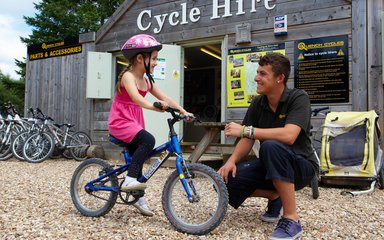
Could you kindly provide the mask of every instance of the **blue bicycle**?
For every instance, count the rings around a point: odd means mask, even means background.
[[[153,175],[171,155],[176,156],[176,169],[168,177],[165,183],[162,193],[162,204],[165,215],[176,230],[185,233],[197,235],[203,235],[208,233],[217,227],[222,221],[226,213],[228,204],[228,194],[226,186],[220,175],[215,170],[208,166],[197,163],[187,163],[183,158],[178,136],[174,130],[174,124],[181,120],[186,120],[186,117],[179,114],[177,109],[169,108],[165,110],[170,113],[173,117],[168,119],[169,132],[170,140],[152,150],[150,157],[160,155],[160,157],[149,167],[138,181],[145,182],[149,180]],[[113,207],[117,201],[119,195],[122,204],[134,204],[144,193],[144,191],[134,191],[124,192],[120,190],[125,175],[120,175],[127,171],[131,161],[131,157],[124,143],[115,138],[111,137],[111,141],[124,148],[123,152],[125,160],[125,165],[118,167],[113,167],[104,160],[95,158],[89,159],[80,164],[75,171],[71,180],[70,190],[72,201],[79,212],[85,216],[96,217],[102,216],[108,213]],[[158,107],[157,103],[153,104]]]

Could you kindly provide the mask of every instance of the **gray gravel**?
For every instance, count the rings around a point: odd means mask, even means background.
[[[69,185],[72,173],[79,163],[73,160],[47,160],[38,164],[32,164],[11,159],[7,161],[0,162],[0,239],[266,239],[273,230],[274,224],[261,222],[258,218],[264,211],[266,204],[264,199],[252,198],[247,200],[242,207],[237,210],[230,207],[222,224],[207,236],[191,236],[175,231],[167,220],[162,210],[161,201],[161,191],[167,175],[174,170],[164,168],[158,171],[152,179],[148,182],[149,186],[146,192],[147,200],[155,213],[154,217],[143,217],[134,207],[117,204],[106,216],[98,218],[91,218],[80,215],[74,207],[70,198]],[[370,194],[355,197],[339,195],[342,189],[326,188],[320,188],[320,199],[314,200],[311,196],[311,188],[305,188],[297,193],[299,213],[301,218],[304,233],[301,239],[384,239],[384,191],[377,189]]]

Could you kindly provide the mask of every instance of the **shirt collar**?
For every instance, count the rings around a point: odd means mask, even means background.
[[[287,89],[289,88],[285,87],[284,91],[281,97],[279,102],[281,103],[282,102],[286,102],[288,100],[290,93],[293,90],[291,89]],[[263,95],[262,98],[261,102],[263,107],[267,109],[269,109],[268,103],[268,99],[266,95]]]

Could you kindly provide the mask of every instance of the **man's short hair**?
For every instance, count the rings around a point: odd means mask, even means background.
[[[282,74],[285,76],[284,81],[286,83],[290,74],[290,70],[291,68],[289,59],[285,56],[279,53],[273,52],[269,52],[260,58],[259,63],[260,66],[271,65],[272,69],[273,73],[274,71],[275,76]]]

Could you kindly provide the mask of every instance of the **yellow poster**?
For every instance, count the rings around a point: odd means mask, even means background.
[[[257,71],[259,58],[269,52],[278,52],[285,55],[285,46],[284,42],[279,44],[272,44],[242,48],[231,49],[228,51],[227,68],[227,107],[245,107],[249,106],[253,98],[257,95],[256,90],[257,84],[254,79]]]

